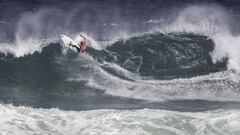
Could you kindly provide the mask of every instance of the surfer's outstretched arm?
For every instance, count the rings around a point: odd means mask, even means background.
[[[85,39],[87,39],[81,34],[80,32],[80,36]]]

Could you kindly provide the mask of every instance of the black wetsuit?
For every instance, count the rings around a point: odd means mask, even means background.
[[[79,52],[80,54],[80,47],[79,47],[76,45],[69,44],[71,45],[69,46],[75,47],[78,53]]]

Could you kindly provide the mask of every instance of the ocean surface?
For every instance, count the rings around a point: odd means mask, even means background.
[[[0,135],[30,135],[34,134],[49,135],[240,135],[240,2],[235,0],[118,0],[6,0],[0,0],[0,7]],[[78,54],[66,48],[60,39],[59,34],[64,34],[78,41],[80,31],[88,37],[86,53]]]

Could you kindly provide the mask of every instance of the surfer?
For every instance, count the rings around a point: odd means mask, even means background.
[[[80,33],[80,35],[83,39],[83,41],[81,41],[80,45],[80,49],[79,53],[83,53],[86,49],[86,41],[87,41],[85,37]]]
[[[86,46],[87,42],[86,44],[87,41],[85,37],[80,33],[80,35],[83,39],[83,41],[81,41],[79,45],[74,45],[74,44],[70,42],[69,45],[76,48],[76,49],[79,53],[83,53],[86,49]]]

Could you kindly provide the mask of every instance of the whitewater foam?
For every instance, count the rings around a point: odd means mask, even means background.
[[[124,80],[107,72],[100,68],[99,67],[88,81],[87,86],[102,90],[107,94],[115,96],[119,96],[131,98],[147,100],[152,101],[180,100],[194,100],[196,99],[212,101],[239,101],[239,92],[238,87],[240,86],[236,83],[232,82],[231,72],[223,72],[215,73],[207,75],[183,79],[163,80],[144,79],[140,77],[136,77],[132,76],[126,72],[125,74],[126,78],[132,79],[133,81]]]
[[[2,126],[0,128],[0,133],[5,134],[21,134],[27,135],[30,134],[66,134],[70,135],[81,134],[94,134],[102,135],[119,134],[123,135],[132,134],[154,134],[169,135],[173,134],[184,135],[190,135],[194,134],[198,135],[207,134],[225,134],[238,135],[240,131],[238,127],[240,123],[239,110],[222,110],[203,112],[195,113],[191,113],[170,111],[149,109],[135,110],[102,110],[80,111],[65,111],[57,109],[35,109],[28,107],[17,107],[10,105],[4,105],[0,104],[0,122]]]

